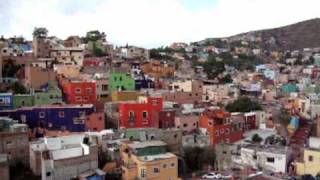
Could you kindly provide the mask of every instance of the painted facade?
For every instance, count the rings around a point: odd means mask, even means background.
[[[146,102],[136,102],[120,103],[119,105],[120,123],[120,127],[127,128],[133,128],[152,127],[156,127],[156,129],[159,125],[159,114],[163,107],[163,99],[161,98],[148,97]]]
[[[85,124],[86,116],[94,112],[94,108],[93,105],[51,105],[47,106],[40,106],[21,108],[13,110],[6,110],[0,111],[0,116],[7,116],[19,121],[27,124],[29,128],[33,129],[36,127],[42,126],[48,130],[65,130],[75,132],[84,132],[86,129]]]
[[[118,91],[131,91],[135,90],[135,81],[130,75],[130,74],[116,72],[112,72],[109,80],[109,84],[110,90],[111,92]]]

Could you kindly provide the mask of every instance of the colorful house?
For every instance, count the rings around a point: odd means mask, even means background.
[[[30,94],[15,94],[13,98],[13,107],[14,109],[24,107],[29,107],[34,105],[33,96]]]
[[[37,91],[33,93],[33,102],[35,106],[43,105],[58,104],[62,104],[64,103],[62,99],[62,93],[60,89],[56,86],[50,85],[48,85],[48,88],[47,88],[42,91]]]
[[[124,162],[121,167],[123,172],[122,177],[123,180],[148,179],[160,180],[167,179],[174,180],[178,180],[178,161],[177,156],[172,153],[167,152],[167,144],[162,141],[147,141],[145,142],[124,142],[121,146],[120,150],[121,158]]]
[[[13,107],[13,94],[11,93],[0,93],[0,110],[8,109],[12,109]]]
[[[0,111],[0,116],[7,116],[20,122],[25,123],[32,129],[36,127],[42,126],[48,130],[65,130],[75,132],[82,132],[86,131],[85,122],[87,116],[94,112],[94,105],[55,105],[41,106],[29,107],[21,108],[13,110],[4,110]]]
[[[112,94],[112,100],[113,102],[122,101],[136,101],[138,98],[138,92],[134,91],[114,91]]]
[[[289,84],[286,84],[281,87],[281,91],[285,93],[289,93],[298,92],[299,90],[298,86],[297,85],[292,83],[287,83]]]
[[[160,112],[163,108],[163,100],[160,96],[160,98],[152,97],[148,97],[146,101],[144,102],[134,102],[120,103],[119,105],[120,127],[125,128],[133,128],[152,127],[158,127],[159,125],[159,114]]]
[[[145,76],[141,76],[141,77],[135,79],[135,88],[136,90],[145,89],[155,88],[155,84],[153,80],[152,79]]]
[[[99,132],[105,129],[106,129],[105,124],[105,117],[104,112],[94,112],[87,116],[87,117],[85,122],[86,128],[88,131],[99,131]]]
[[[135,81],[130,75],[130,74],[118,72],[112,72],[109,81],[110,90],[111,92],[116,91],[131,91],[135,90]]]
[[[230,115],[229,113],[225,111],[220,109],[210,110],[208,109],[201,115],[199,123],[200,128],[206,129],[210,136],[211,140],[211,142],[213,145],[224,142],[228,143],[232,143],[242,139],[243,137],[243,131],[242,127],[238,127],[230,122]]]
[[[60,78],[60,84],[63,90],[64,96],[68,104],[95,104],[97,100],[96,91],[96,83],[97,82],[93,81],[71,80],[69,79]]]
[[[174,128],[175,126],[175,116],[176,112],[175,109],[164,109],[160,111],[159,116],[159,128],[165,129],[170,128]]]
[[[320,150],[319,145],[320,139],[315,137],[310,137],[309,140],[309,147],[305,148],[303,152],[303,159],[301,160],[299,160],[295,163],[296,167],[296,171],[297,175],[302,175],[309,174],[313,176],[316,176],[320,171]]]

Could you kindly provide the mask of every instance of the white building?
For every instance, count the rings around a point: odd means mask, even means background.
[[[187,80],[185,81],[178,81],[170,83],[168,87],[169,87],[169,90],[175,92],[192,92],[192,80]]]
[[[245,165],[255,167],[253,168],[261,169],[264,171],[280,172],[285,173],[287,172],[287,164],[291,155],[291,151],[292,150],[287,147],[281,146],[266,146],[250,145],[246,145],[241,148],[241,153],[240,157],[232,159],[237,163],[241,165]]]
[[[30,166],[35,175],[41,175],[41,180],[68,180],[81,174],[88,171],[96,171],[98,168],[98,149],[96,144],[90,142],[89,139],[85,138],[84,134],[77,135],[73,135],[40,139],[39,141],[31,142],[30,145]]]

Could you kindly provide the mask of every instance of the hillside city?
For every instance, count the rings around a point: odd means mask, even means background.
[[[43,27],[36,27],[33,32],[33,40],[27,40],[21,36],[0,37],[0,179],[57,180],[97,180],[112,179],[135,180],[139,179],[166,180],[193,179],[248,179],[252,180],[309,179],[320,179],[320,47],[304,47],[299,50],[278,46],[283,41],[272,35],[264,36],[260,32],[242,34],[224,38],[210,38],[191,43],[174,42],[170,45],[149,49],[128,44],[117,46],[108,41],[107,33],[95,29],[80,36],[71,35],[66,39],[60,39]]]

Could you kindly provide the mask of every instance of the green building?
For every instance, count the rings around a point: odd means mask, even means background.
[[[316,85],[307,85],[303,88],[303,92],[306,94],[315,94],[313,93],[318,94],[320,93],[320,86]]]
[[[30,94],[16,94],[15,96],[14,94],[13,101],[13,108],[18,108],[25,107],[29,107],[34,105],[33,98],[34,97]]]
[[[109,84],[110,90],[111,92],[118,91],[134,91],[135,89],[135,81],[130,75],[130,74],[118,72],[112,72],[110,77],[109,80]]]
[[[297,85],[292,83],[287,83],[289,84],[286,84],[281,87],[281,91],[284,93],[289,93],[298,92],[299,90],[298,86]]]
[[[61,104],[63,103],[62,98],[62,93],[60,89],[58,87],[54,86],[49,86],[48,90],[47,91],[43,91],[35,92],[34,95],[34,104],[35,106],[40,105],[59,104]]]

